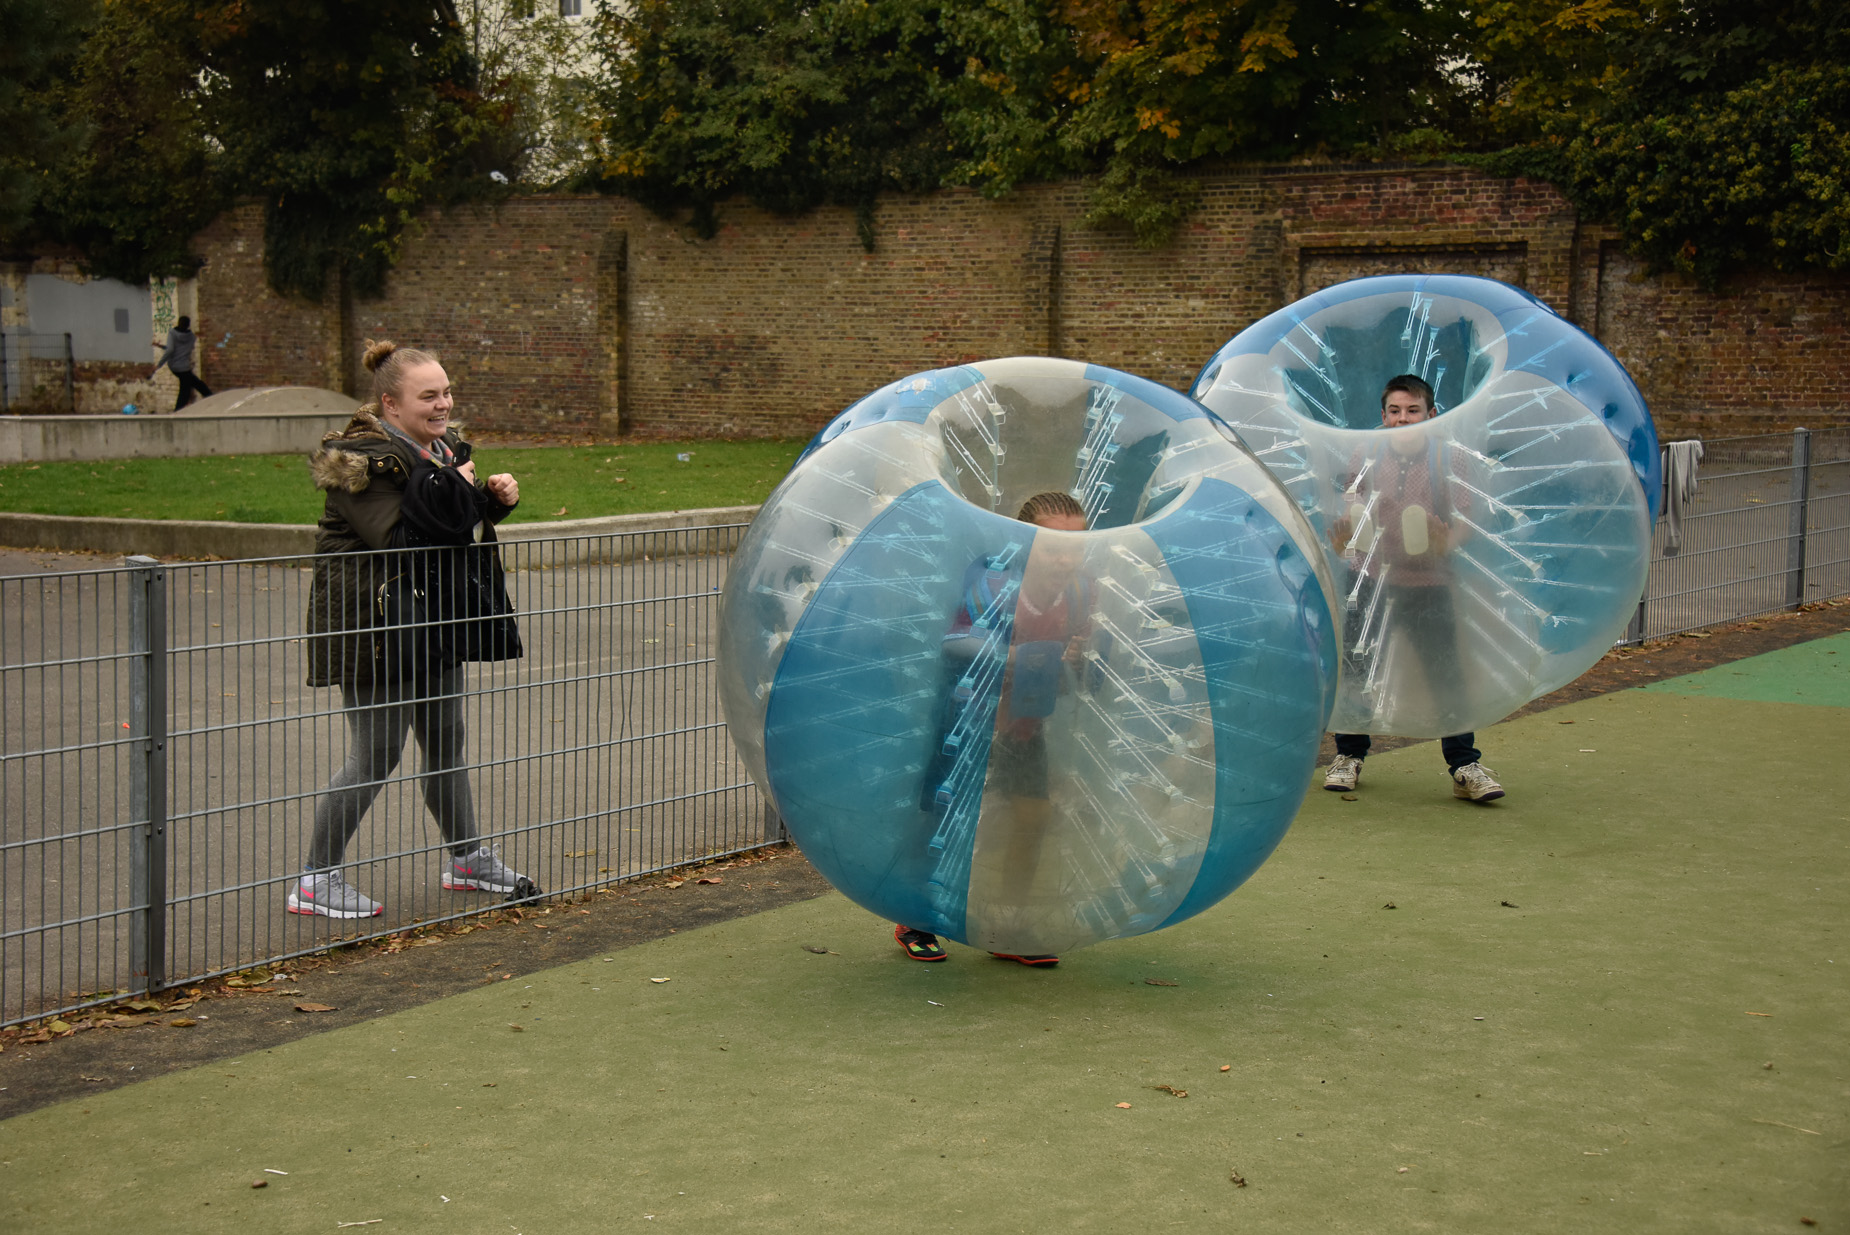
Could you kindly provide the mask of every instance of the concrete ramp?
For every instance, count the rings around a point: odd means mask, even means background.
[[[308,453],[326,433],[347,425],[358,401],[336,392],[309,387],[227,389],[176,414],[15,416],[0,418],[0,464],[57,460],[85,461],[117,458]]]
[[[179,412],[168,414],[183,418],[320,414],[350,416],[359,405],[359,400],[335,391],[305,386],[283,386],[279,387],[238,388],[220,391],[207,398],[195,401]]]

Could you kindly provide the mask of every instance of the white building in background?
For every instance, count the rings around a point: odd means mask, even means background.
[[[526,144],[517,167],[500,169],[503,173],[540,187],[555,182],[576,166],[591,135],[587,112],[593,83],[600,66],[593,38],[594,19],[601,10],[626,11],[624,0],[471,0],[458,5],[485,81],[516,93],[524,118]]]

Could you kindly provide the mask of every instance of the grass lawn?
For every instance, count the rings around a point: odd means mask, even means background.
[[[476,455],[479,473],[512,472],[522,484],[522,502],[509,523],[760,503],[786,473],[805,443],[802,439],[755,439],[735,441],[656,441],[569,447],[483,448]],[[324,501],[309,479],[304,456],[292,454],[0,465],[0,509],[11,512],[78,516],[305,524],[318,520]]]

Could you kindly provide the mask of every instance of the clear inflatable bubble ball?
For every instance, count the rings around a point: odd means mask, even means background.
[[[1331,726],[1339,732],[1436,737],[1480,729],[1581,675],[1623,634],[1643,592],[1661,474],[1655,431],[1642,398],[1622,366],[1597,341],[1518,288],[1481,277],[1407,275],[1344,282],[1299,301],[1239,333],[1203,367],[1194,397],[1226,421],[1287,490],[1316,531],[1336,581],[1343,673]],[[1429,416],[1389,426],[1387,386],[1406,375],[1430,389]]]
[[[735,745],[808,858],[848,897],[885,918],[992,951],[1033,956],[1155,930],[1206,910],[1244,881],[1274,849],[1302,802],[1334,695],[1338,663],[1331,580],[1312,527],[1278,481],[1193,400],[1140,378],[1072,361],[1015,357],[905,377],[852,406],[819,434],[748,530],[728,572],[720,628],[721,699]]]

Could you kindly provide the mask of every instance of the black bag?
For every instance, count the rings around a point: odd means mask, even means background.
[[[481,542],[463,547],[456,593],[458,606],[453,615],[452,643],[456,661],[499,661],[523,658],[524,647],[507,588],[505,574],[499,555],[494,524],[483,521]]]
[[[387,559],[387,577],[375,592],[375,620],[380,632],[373,642],[383,678],[425,680],[469,661],[497,661],[523,658],[524,647],[507,587],[492,523],[482,523],[483,542],[396,554]]]

